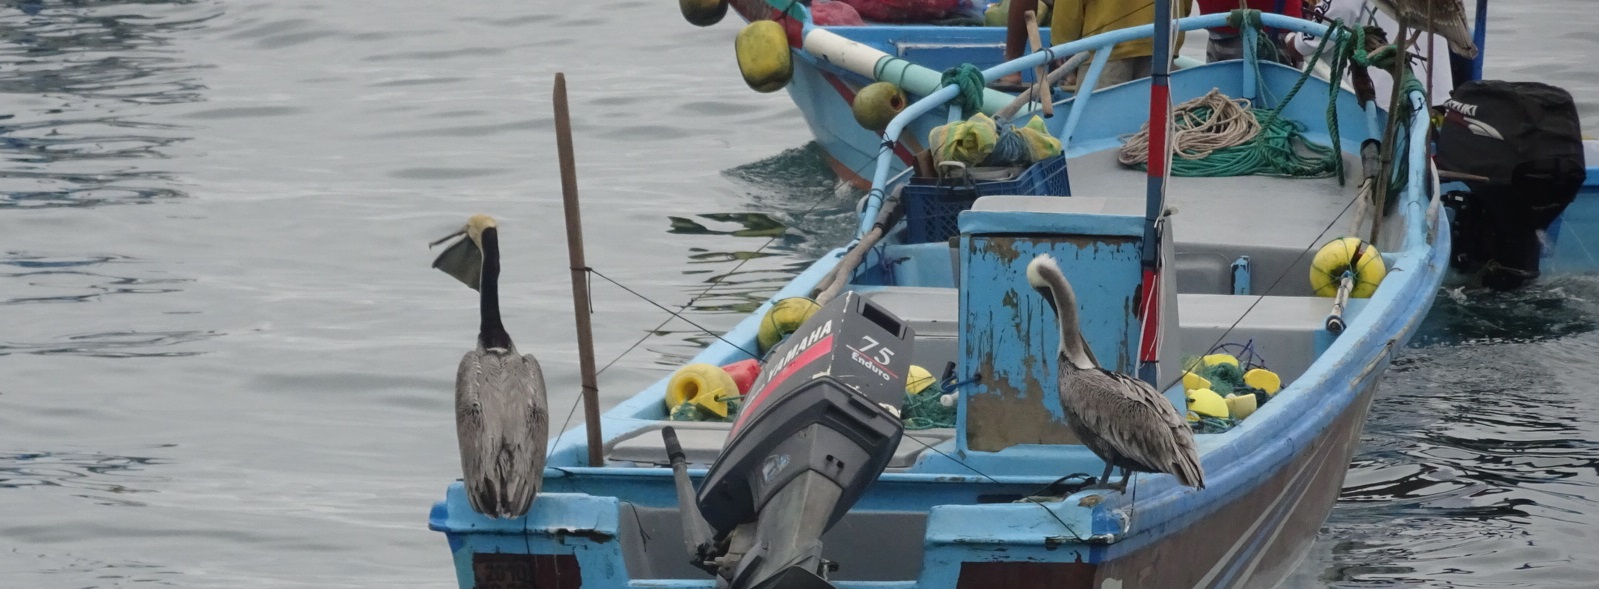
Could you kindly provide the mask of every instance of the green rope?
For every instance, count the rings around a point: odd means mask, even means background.
[[[960,106],[963,113],[975,113],[981,111],[986,85],[981,69],[970,63],[963,63],[943,71],[940,86],[951,85],[958,86],[959,92],[953,102]]]
[[[1399,51],[1390,44],[1368,52],[1365,28],[1350,28],[1340,20],[1332,23],[1296,82],[1272,110],[1248,109],[1249,114],[1259,122],[1260,130],[1256,136],[1238,145],[1216,149],[1205,149],[1198,153],[1185,153],[1180,145],[1172,164],[1172,175],[1185,177],[1221,177],[1251,175],[1303,178],[1336,177],[1341,185],[1346,182],[1337,107],[1342,78],[1350,67],[1381,67],[1392,64]],[[1302,124],[1284,119],[1281,114],[1309,80],[1316,64],[1323,59],[1328,61],[1331,79],[1325,116],[1330,142],[1327,146],[1312,143],[1303,135],[1307,128]],[[1176,126],[1177,131],[1202,127],[1216,114],[1212,107],[1201,104],[1183,110]],[[1263,33],[1259,10],[1235,10],[1229,16],[1229,24],[1240,29],[1252,28]],[[1141,169],[1148,168],[1144,162],[1123,160]],[[1256,59],[1256,75],[1265,87]],[[1409,91],[1411,78],[1407,78],[1405,91]],[[1132,140],[1128,147],[1137,147]]]
[[[940,384],[936,382],[919,393],[906,395],[900,416],[906,430],[921,430],[935,428],[948,428],[955,427],[956,407],[945,407],[940,400],[945,394]]]
[[[1204,417],[1195,422],[1190,422],[1190,426],[1194,434],[1214,434],[1225,433],[1241,422],[1228,418]]]

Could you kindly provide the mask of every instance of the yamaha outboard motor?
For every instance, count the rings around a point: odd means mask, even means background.
[[[1472,81],[1457,88],[1445,106],[1445,121],[1439,133],[1437,159],[1440,169],[1480,177],[1465,181],[1470,192],[1448,194],[1444,202],[1454,210],[1453,241],[1455,254],[1451,264],[1460,272],[1481,274],[1483,285],[1500,290],[1517,288],[1537,277],[1542,246],[1540,235],[1574,199],[1586,176],[1579,119],[1571,94],[1548,84],[1530,82]]]
[[[750,389],[721,454],[711,468],[695,499],[674,434],[663,430],[672,461],[692,562],[718,576],[718,586],[735,589],[832,587],[824,580],[830,564],[822,558],[821,536],[847,513],[888,464],[904,434],[900,416],[913,336],[911,328],[888,311],[851,291],[833,299],[768,355],[764,369]]]

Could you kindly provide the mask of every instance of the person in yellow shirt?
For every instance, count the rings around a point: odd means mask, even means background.
[[[1052,46],[1105,32],[1152,23],[1155,15],[1153,0],[1054,0],[1050,33]],[[1147,38],[1116,44],[1095,87],[1100,88],[1150,76],[1152,72],[1153,39]],[[1181,18],[1189,14],[1191,0],[1173,0],[1173,18]],[[1182,39],[1180,34],[1172,52],[1180,48]],[[1078,75],[1086,73],[1086,65]]]

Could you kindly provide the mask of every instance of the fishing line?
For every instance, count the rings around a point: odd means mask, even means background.
[[[974,467],[942,451],[914,436],[906,435],[911,439],[926,448],[979,475],[995,485],[1002,485],[999,481]],[[1070,533],[1080,538],[1081,534],[1041,502],[1025,501],[1037,505],[1063,526]]]
[[[1206,347],[1207,350],[1213,349],[1223,341],[1260,302],[1264,300],[1275,288],[1321,240],[1348,212],[1353,205],[1361,200],[1358,194],[1356,198],[1352,199],[1339,214],[1335,216],[1328,224],[1295,259],[1280,272],[1278,276],[1250,305],[1211,345]],[[1183,379],[1180,375],[1157,390],[1163,392],[1169,389]],[[1187,372],[1186,366],[1182,372]]]
[[[664,311],[673,314],[673,317],[681,319],[692,326],[739,350],[761,362],[761,355],[735,343],[719,335],[711,330],[696,323],[658,303],[646,296],[614,280],[595,269],[591,267],[584,270],[608,282]]]
[[[703,290],[692,297],[653,329],[648,331],[595,373],[596,378],[630,353],[673,320],[678,318],[696,302],[721,283],[721,277],[717,277]],[[740,260],[732,269],[722,276],[731,276],[737,273],[740,268],[751,260],[758,258],[761,253],[784,234],[778,233],[770,238],[756,249],[753,254]],[[578,405],[582,399],[582,395],[577,395],[567,417],[550,447],[558,449],[560,441],[568,427]],[[803,217],[814,211],[835,194],[828,190],[797,216]]]

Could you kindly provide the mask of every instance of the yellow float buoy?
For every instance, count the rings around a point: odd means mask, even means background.
[[[1197,421],[1203,417],[1228,418],[1229,410],[1227,403],[1220,395],[1209,389],[1198,389],[1186,392],[1189,414],[1188,421]]]
[[[1191,371],[1184,373],[1182,380],[1185,390],[1209,389],[1212,383],[1207,379]]]
[[[740,31],[735,40],[736,58],[742,75],[748,86],[759,92],[772,92],[783,88],[790,81],[792,74],[792,59],[786,31],[781,24],[770,20],[759,20],[749,24]]]
[[[1243,420],[1253,413],[1258,408],[1257,399],[1254,394],[1247,394],[1243,395],[1229,394],[1224,401],[1233,419]]]
[[[697,363],[684,366],[674,373],[666,386],[665,401],[669,412],[685,402],[691,402],[696,406],[720,417],[726,417],[728,413],[727,399],[740,395],[732,376],[721,368],[711,364]]]
[[[924,368],[917,365],[911,365],[907,372],[907,381],[905,387],[906,393],[913,395],[918,394],[926,390],[935,382],[935,378]]]
[[[1310,268],[1310,283],[1316,295],[1326,297],[1336,296],[1340,281],[1345,272],[1352,271],[1355,279],[1350,295],[1354,298],[1370,298],[1386,275],[1386,266],[1379,251],[1369,244],[1355,237],[1346,237],[1329,242],[1316,253]]]
[[[680,10],[686,21],[696,26],[707,27],[718,23],[725,16],[728,6],[727,0],[679,0]]]
[[[905,109],[908,103],[907,97],[897,85],[887,82],[876,82],[865,87],[857,93],[851,105],[854,118],[863,128],[881,133],[895,116]]]
[[[1229,364],[1236,367],[1240,365],[1236,357],[1229,354],[1221,353],[1203,356],[1202,361],[1205,366],[1213,366],[1223,364]]]
[[[757,333],[757,343],[760,353],[764,354],[785,336],[795,331],[821,307],[815,301],[802,297],[791,297],[777,301],[767,312],[760,323]]]
[[[1244,373],[1243,378],[1246,385],[1263,391],[1269,395],[1275,395],[1281,388],[1281,381],[1278,375],[1268,370],[1260,368],[1255,368]]]

